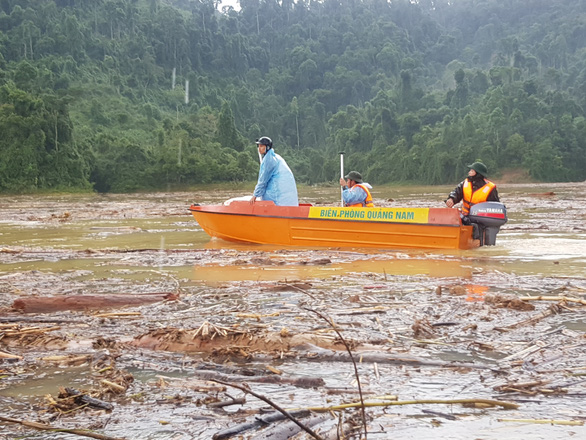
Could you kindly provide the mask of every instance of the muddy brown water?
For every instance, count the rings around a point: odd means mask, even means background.
[[[130,439],[208,439],[224,428],[249,420],[270,408],[267,403],[248,394],[245,404],[214,408],[209,403],[244,396],[238,388],[212,392],[202,384],[201,370],[221,371],[287,409],[330,406],[356,401],[358,386],[351,362],[313,359],[283,342],[291,335],[310,335],[318,346],[344,351],[330,325],[311,310],[332,318],[344,338],[352,343],[358,362],[361,352],[408,355],[443,365],[411,364],[367,360],[357,365],[365,401],[381,402],[381,396],[396,395],[399,400],[447,399],[492,399],[520,404],[518,409],[471,408],[455,404],[422,404],[367,408],[368,438],[539,439],[584,438],[586,414],[586,308],[578,302],[563,302],[554,315],[547,312],[560,301],[527,301],[536,308],[527,312],[498,306],[484,299],[497,295],[563,297],[586,300],[586,183],[563,184],[499,185],[499,191],[510,218],[497,237],[497,246],[465,251],[330,249],[283,248],[229,243],[208,238],[186,210],[190,203],[220,203],[229,198],[247,194],[252,188],[216,187],[185,193],[94,195],[2,196],[0,202],[0,327],[0,351],[23,357],[15,360],[0,359],[0,414],[14,419],[46,422],[58,428],[89,428],[108,436]],[[69,311],[29,315],[12,311],[13,300],[32,296],[141,294],[157,292],[179,292],[179,300],[113,310]],[[104,376],[94,368],[104,356],[115,360],[116,369],[127,371],[135,378],[123,394],[99,394],[115,408],[110,412],[88,409],[55,413],[45,396],[57,397],[60,386],[95,392]],[[383,187],[374,189],[376,203],[389,206],[441,206],[449,187]],[[47,433],[0,421],[0,439],[22,436],[38,439],[74,438],[69,434]],[[305,188],[300,188],[301,201],[322,205],[337,205],[339,187]],[[11,337],[8,327],[50,329],[41,337]],[[273,384],[242,380],[243,375],[273,375],[276,370],[286,382]],[[287,381],[303,378],[321,378],[324,386],[304,388]],[[283,346],[279,353],[263,350],[263,343],[278,334]],[[246,331],[247,341],[235,340],[222,347],[224,332]],[[168,333],[163,344],[147,346],[144,337]],[[342,418],[360,421],[358,410],[343,410]],[[87,359],[74,362],[46,360],[56,355]],[[263,430],[248,430],[241,438],[262,438]],[[334,418],[316,427],[322,433],[339,422]],[[100,317],[99,312],[132,312],[136,315]],[[204,329],[210,332],[206,340],[199,340]],[[201,343],[195,351],[187,339]],[[113,345],[95,343],[102,338]]]

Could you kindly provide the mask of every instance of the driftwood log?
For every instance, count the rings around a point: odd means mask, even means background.
[[[178,295],[174,293],[150,293],[148,294],[137,294],[119,295],[115,294],[91,295],[76,295],[45,297],[28,297],[15,300],[12,307],[25,313],[46,313],[70,310],[90,310],[110,308],[115,308],[127,306],[136,306],[168,300],[174,300],[178,298]]]
[[[113,410],[114,406],[111,404],[102,400],[94,398],[73,388],[64,388],[66,395],[62,397],[74,396],[75,402],[80,405],[86,405],[95,409],[105,410],[109,412]]]
[[[255,376],[233,375],[229,375],[217,372],[206,370],[194,370],[192,374],[200,379],[241,383],[244,382],[265,383],[274,384],[286,384],[301,388],[317,388],[325,385],[325,381],[320,377],[309,377],[289,378],[273,375]]]
[[[355,356],[360,358],[362,362],[385,364],[432,366],[447,368],[489,369],[498,372],[502,370],[490,365],[459,362],[452,362],[414,357],[406,354],[398,354],[379,352],[366,352],[356,351]],[[351,362],[349,354],[345,352],[340,352],[326,349],[309,344],[292,347],[295,352],[299,353],[299,357],[316,362]]]
[[[252,440],[286,440],[291,438],[302,431],[302,429],[294,423],[290,421],[287,421],[268,427],[252,437]],[[321,414],[312,416],[304,420],[304,425],[308,427],[313,427],[332,419],[332,416],[328,414]]]
[[[215,402],[206,405],[210,408],[223,408],[227,406],[236,405],[241,405],[245,403],[246,403],[246,399],[243,397],[241,398],[237,398],[225,401]]]
[[[251,429],[255,429],[260,427],[269,425],[274,422],[281,421],[286,419],[285,415],[278,412],[268,414],[261,417],[256,417],[253,421],[240,424],[231,427],[218,432],[213,435],[213,440],[221,440],[229,438]],[[311,414],[310,411],[304,410],[290,412],[290,415],[298,419],[307,417]]]

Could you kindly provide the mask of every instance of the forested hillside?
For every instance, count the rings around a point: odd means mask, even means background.
[[[0,0],[0,191],[73,190],[123,191],[176,188],[190,184],[255,180],[259,162],[253,140],[264,134],[273,139],[276,151],[287,159],[299,182],[312,183],[337,180],[339,172],[339,151],[345,151],[347,168],[360,170],[371,183],[402,182],[437,184],[457,182],[465,173],[465,164],[481,158],[494,176],[512,169],[525,170],[532,179],[543,181],[582,181],[586,179],[586,1],[576,0],[240,0],[240,11],[211,0]]]

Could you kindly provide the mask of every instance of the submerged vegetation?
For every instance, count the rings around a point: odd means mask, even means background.
[[[0,9],[0,191],[17,192],[47,189],[117,191],[175,187],[194,184],[254,180],[258,165],[253,140],[263,134],[272,137],[278,152],[285,155],[299,182],[314,183],[334,180],[339,172],[338,152],[346,151],[348,167],[360,170],[370,182],[454,183],[464,174],[466,164],[481,157],[493,175],[518,168],[537,181],[580,181],[586,179],[586,3],[569,0],[491,0],[385,1],[240,0],[240,11],[211,0],[1,0]]]

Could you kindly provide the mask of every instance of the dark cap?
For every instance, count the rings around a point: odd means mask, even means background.
[[[256,144],[259,145],[264,145],[268,147],[272,147],[273,144],[271,139],[269,137],[263,136],[255,141]]]
[[[360,173],[356,171],[350,171],[345,177],[345,179],[349,179],[354,181],[358,183],[362,183],[363,182],[362,177]]]
[[[483,163],[479,162],[474,162],[473,164],[469,165],[467,165],[467,167],[474,170],[479,174],[483,176],[487,176],[488,171],[486,166]]]

